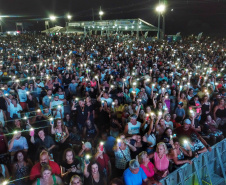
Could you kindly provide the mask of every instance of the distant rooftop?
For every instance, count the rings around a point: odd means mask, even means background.
[[[75,28],[81,28],[87,31],[90,30],[99,31],[103,30],[114,31],[157,31],[158,29],[158,28],[151,24],[139,18],[135,19],[124,19],[106,20],[87,21],[83,21],[69,22],[67,24],[68,28],[74,27]]]

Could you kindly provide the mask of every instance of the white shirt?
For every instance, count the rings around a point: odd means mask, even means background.
[[[18,140],[16,138],[14,141],[13,146],[11,150],[8,152],[15,152],[21,150],[28,149],[28,146],[27,141],[25,137],[21,136]],[[11,140],[8,142],[8,146],[10,144]]]
[[[41,94],[42,88],[37,87],[36,90],[37,88],[37,94]],[[38,83],[40,84],[36,83],[37,86],[45,87],[44,86],[43,82]]]
[[[11,103],[10,104],[10,117],[13,118],[13,114],[17,114],[20,119],[21,117],[21,116],[19,112],[17,111],[22,111],[22,106],[21,108],[20,104],[17,104],[17,107],[13,107],[15,106]]]
[[[55,117],[56,118],[61,118],[61,115],[59,110],[61,109],[62,113],[62,119],[64,116],[64,106],[63,101],[57,100],[59,101],[55,101],[51,102],[51,107],[49,108],[53,109],[56,108],[57,109],[57,113]],[[55,115],[56,111],[53,111],[53,115]],[[58,107],[59,106],[61,107]]]
[[[27,90],[25,89],[23,90],[21,89],[16,90],[18,91],[19,98],[20,102],[26,102],[27,100],[27,93],[26,95]]]
[[[136,125],[133,125],[130,121],[128,124],[128,134],[139,134],[140,132],[141,123],[138,121],[137,121]]]

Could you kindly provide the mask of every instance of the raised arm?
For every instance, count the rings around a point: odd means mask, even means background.
[[[138,118],[140,110],[141,106],[141,104],[139,104],[139,105],[136,112],[136,115]]]
[[[51,128],[51,134],[55,134],[54,123],[53,124],[51,120],[50,122]]]
[[[151,124],[150,122],[148,133],[147,131],[148,136],[152,133],[153,129],[153,125],[154,121],[155,120],[151,119]]]

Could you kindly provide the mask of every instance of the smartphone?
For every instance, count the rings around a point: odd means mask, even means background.
[[[118,146],[121,147],[121,144],[122,140],[121,139],[117,139]]]
[[[88,164],[90,163],[90,161],[89,158],[90,160],[90,155],[88,153],[85,157],[85,163]]]
[[[103,147],[104,143],[102,142],[101,141],[99,145],[100,151],[103,151],[105,149]]]
[[[30,128],[30,135],[31,137],[34,136],[34,129],[32,128]]]
[[[184,140],[184,144],[185,146],[188,145],[188,141],[186,140]]]

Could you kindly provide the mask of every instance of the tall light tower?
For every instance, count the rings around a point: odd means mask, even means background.
[[[69,13],[67,16],[68,22],[70,22],[72,18],[72,17]]]
[[[104,13],[101,9],[101,6],[100,8],[99,15],[101,21],[102,19],[102,15],[103,17]]]
[[[163,14],[163,11],[164,13],[166,7],[165,6],[164,4],[159,4],[156,8],[157,13],[158,11],[158,31],[157,38],[160,39],[160,22],[161,14]],[[163,16],[163,23],[164,25],[165,23],[165,19]],[[165,26],[163,25],[163,29],[165,29]],[[166,30],[163,30],[163,34],[165,31]]]
[[[69,13],[67,16],[68,22],[66,22],[66,31],[68,35],[68,25],[70,24],[67,24],[71,21],[72,17]]]
[[[0,32],[3,32],[2,25],[2,18],[0,14]]]
[[[52,15],[51,14],[49,18],[52,23],[52,27],[53,26],[53,22],[57,21],[56,20],[56,16]]]

